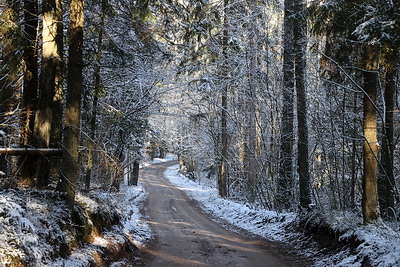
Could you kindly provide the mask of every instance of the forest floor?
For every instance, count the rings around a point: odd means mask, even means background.
[[[151,242],[142,248],[144,265],[149,266],[308,266],[311,262],[304,257],[297,256],[288,247],[283,244],[266,240],[231,226],[229,230],[213,220],[203,212],[196,202],[191,199],[164,177],[163,173],[168,166],[176,165],[176,162],[168,162],[149,166],[142,171],[141,180],[149,195],[145,204],[148,222],[151,226],[154,237]]]

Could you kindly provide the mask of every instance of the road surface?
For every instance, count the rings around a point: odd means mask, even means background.
[[[142,171],[140,178],[148,192],[148,199],[144,206],[155,237],[143,250],[144,265],[161,267],[168,266],[241,266],[245,267],[252,266],[301,266],[305,264],[300,258],[279,252],[279,245],[260,239],[232,232],[224,228],[204,214],[194,201],[190,199],[180,190],[163,177],[163,172],[165,168],[176,164],[176,161],[149,166]]]

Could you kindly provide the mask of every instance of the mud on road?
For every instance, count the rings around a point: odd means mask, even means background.
[[[143,170],[139,178],[148,191],[148,199],[145,204],[145,211],[154,234],[154,239],[141,249],[142,265],[162,267],[167,266],[266,266],[307,266],[307,260],[287,253],[287,249],[276,243],[244,234],[240,234],[227,230],[204,214],[197,204],[163,177],[163,171],[168,167],[176,164],[176,162],[169,162],[150,166]]]

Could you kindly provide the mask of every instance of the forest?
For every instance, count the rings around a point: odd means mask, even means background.
[[[11,192],[34,192],[42,197],[65,202],[71,213],[77,212],[82,194],[119,192],[125,177],[130,185],[137,185],[140,165],[148,159],[164,158],[168,152],[176,155],[182,173],[192,181],[209,183],[217,189],[219,197],[277,213],[292,212],[308,221],[313,215],[359,217],[362,224],[386,227],[398,235],[400,231],[400,131],[399,122],[400,2],[396,0],[177,0],[0,0],[0,194],[6,199]],[[0,208],[0,237],[2,232],[5,211]]]

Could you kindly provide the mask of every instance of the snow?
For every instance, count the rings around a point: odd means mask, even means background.
[[[144,187],[140,184],[137,186],[126,186],[122,190],[125,192],[119,198],[121,204],[120,209],[124,215],[122,221],[123,226],[123,230],[125,234],[130,236],[135,245],[139,247],[144,245],[152,236],[150,226],[142,214],[141,209],[142,206],[147,194]]]
[[[142,162],[141,161],[140,167],[143,168],[144,168],[152,164],[162,163],[172,161],[177,160],[177,156],[173,154],[167,154],[165,158],[154,158],[153,160],[149,160]]]
[[[89,211],[102,210],[116,208],[120,217],[121,225],[115,226],[101,236],[94,236],[92,243],[74,250],[68,258],[61,258],[54,249],[54,245],[68,242],[71,238],[62,226],[69,223],[68,208],[56,192],[31,190],[0,190],[0,265],[15,264],[15,260],[21,259],[33,266],[64,266],[73,267],[94,265],[93,257],[110,244],[121,243],[128,239],[139,248],[146,245],[152,237],[151,228],[142,208],[147,196],[145,188],[140,184],[136,186],[128,186],[126,182],[121,187],[121,192],[112,194],[101,192],[94,192],[89,195],[77,194],[77,201]],[[256,207],[252,207],[247,204],[219,198],[217,189],[191,180],[179,173],[179,166],[175,165],[165,171],[165,177],[192,198],[198,201],[199,205],[215,220],[230,230],[241,228],[249,232],[267,239],[293,244],[298,247],[302,254],[314,258],[316,266],[362,266],[366,264],[373,266],[400,266],[400,238],[399,231],[400,227],[398,223],[386,224],[382,222],[375,224],[363,225],[361,216],[346,212],[330,212],[319,217],[311,218],[309,223],[319,224],[323,222],[340,233],[339,239],[344,241],[349,240],[356,244],[353,249],[346,246],[339,251],[322,251],[313,246],[306,248],[293,242],[293,240],[307,240],[307,236],[292,230],[300,218],[294,213],[280,213]],[[169,156],[165,159],[155,159],[152,163],[157,163],[176,160],[176,156]],[[111,266],[125,266],[125,261],[116,262]],[[142,164],[143,169],[151,163]],[[206,178],[201,182],[207,182]]]
[[[0,194],[0,265],[18,265],[20,259],[34,266],[47,261],[53,257],[56,252],[51,244],[61,244],[66,238],[65,234],[59,224],[65,222],[66,215],[64,211],[66,207],[53,192],[48,191],[8,190],[3,190]]]
[[[219,198],[217,189],[193,181],[179,173],[179,165],[175,165],[167,169],[164,174],[166,178],[193,199],[197,200],[201,207],[214,218],[221,223],[225,221],[235,226],[267,239],[289,243],[295,246],[300,246],[292,240],[306,239],[307,237],[298,232],[290,232],[290,225],[295,223],[298,218],[295,213],[279,213],[260,208],[253,208],[244,203],[239,203],[226,199]],[[350,239],[353,243],[355,239],[359,244],[355,252],[348,248],[345,248],[330,255],[328,250],[324,252],[312,246],[308,248],[301,247],[302,254],[311,257],[315,259],[315,266],[363,266],[367,257],[369,262],[373,266],[400,266],[400,237],[399,232],[394,230],[383,223],[379,224],[362,225],[362,218],[354,214],[341,212],[341,214],[331,212],[325,221],[329,224],[332,229],[336,229],[343,233],[340,237],[341,240]],[[224,226],[229,228],[229,224]]]
[[[283,229],[295,220],[296,216],[294,213],[277,213],[277,212],[259,208],[251,208],[248,204],[235,202],[227,199],[219,198],[217,189],[197,183],[191,180],[179,173],[179,165],[174,165],[166,170],[164,174],[166,178],[180,189],[187,193],[190,197],[198,201],[203,209],[214,217],[219,218],[235,226],[246,230],[254,234],[276,241],[284,241],[288,239],[288,234]]]
[[[58,192],[31,190],[0,190],[0,266],[22,266],[20,260],[31,266],[64,266],[73,267],[94,265],[94,258],[96,254],[103,254],[102,249],[114,244],[123,244],[128,239],[137,245],[145,243],[151,236],[150,228],[140,213],[140,208],[146,196],[146,192],[142,186],[133,187],[125,185],[121,193],[115,194],[94,191],[87,195],[78,193],[76,197],[77,202],[88,212],[100,211],[107,212],[113,216],[118,212],[121,219],[122,225],[113,226],[109,231],[103,232],[101,236],[93,236],[93,241],[82,247],[74,249],[71,254],[66,258],[59,257],[59,248],[60,244],[74,241],[69,232],[64,227],[71,224],[67,206],[60,196]]]

